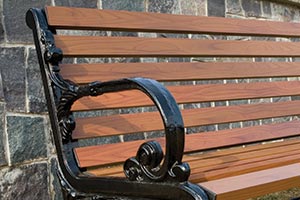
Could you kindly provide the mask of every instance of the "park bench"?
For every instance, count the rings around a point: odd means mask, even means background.
[[[58,174],[66,200],[92,196],[96,198],[165,199],[244,199],[300,186],[300,122],[297,116],[300,114],[300,65],[296,61],[300,54],[300,23],[267,21],[254,19],[239,19],[106,10],[59,7],[47,7],[43,9],[31,9],[27,12],[26,19],[28,26],[32,29],[46,95],[49,114],[59,163]]]

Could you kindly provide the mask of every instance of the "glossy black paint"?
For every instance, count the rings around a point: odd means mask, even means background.
[[[103,198],[120,197],[140,197],[154,199],[160,199],[203,200],[208,198],[204,191],[197,185],[193,185],[187,181],[190,173],[189,167],[187,163],[182,163],[182,159],[184,146],[184,126],[180,111],[172,95],[160,84],[153,80],[141,78],[135,78],[118,80],[106,82],[95,82],[85,85],[79,85],[63,79],[59,73],[59,63],[63,57],[63,52],[55,46],[54,37],[55,31],[48,26],[44,11],[40,9],[30,9],[26,15],[26,21],[28,26],[32,29],[39,62],[41,70],[54,140],[58,157],[59,167],[58,173],[66,199],[75,199],[84,196],[95,196]],[[153,141],[143,144],[138,151],[136,157],[128,159],[123,166],[128,179],[119,178],[97,177],[88,176],[82,174],[82,169],[78,168],[72,150],[78,143],[72,140],[72,131],[76,125],[70,109],[73,103],[81,97],[90,95],[95,96],[105,93],[136,89],[145,93],[154,102],[160,113],[165,127],[166,139],[166,148],[163,162],[162,164],[163,153],[161,147],[157,142]]]

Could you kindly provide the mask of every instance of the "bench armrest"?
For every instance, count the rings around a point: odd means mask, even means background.
[[[146,94],[154,103],[160,113],[164,126],[166,141],[165,157],[159,143],[155,141],[144,142],[138,150],[136,157],[128,159],[124,164],[124,171],[129,180],[146,181],[159,181],[166,180],[183,182],[187,180],[190,174],[190,169],[187,163],[181,163],[184,150],[184,127],[181,113],[175,100],[171,94],[163,85],[152,79],[140,78],[129,78],[105,82],[94,82],[84,85],[78,85],[69,81],[63,80],[57,71],[58,66],[54,67],[56,72],[53,71],[49,74],[55,86],[62,89],[61,95],[57,104],[57,116],[60,123],[62,139],[63,143],[68,143],[72,138],[72,132],[75,127],[75,122],[72,118],[71,107],[74,102],[84,96],[96,96],[108,93],[134,89],[139,90]],[[160,163],[164,158],[163,164]]]
[[[181,162],[184,149],[184,127],[182,117],[176,101],[168,90],[161,84],[154,80],[143,78],[128,78],[125,79],[100,83],[92,83],[87,86],[82,86],[82,89],[78,89],[86,95],[79,94],[79,96],[93,95],[100,95],[104,93],[135,89],[139,90],[146,94],[154,103],[158,109],[162,118],[164,125],[166,140],[166,144],[165,157],[163,154],[159,143],[155,141],[147,142],[141,145],[135,158],[131,158],[126,161],[124,165],[124,171],[127,177],[131,180],[142,180],[161,181],[167,179],[174,179],[178,181],[185,181],[189,178],[190,170],[188,164]],[[163,156],[164,157],[164,163],[160,166]]]

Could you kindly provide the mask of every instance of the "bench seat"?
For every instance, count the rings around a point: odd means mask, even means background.
[[[184,154],[183,161],[189,163],[192,171],[189,181],[197,183],[214,180],[221,178],[229,177],[235,175],[239,175],[247,173],[275,167],[278,167],[290,164],[299,163],[300,156],[299,151],[300,140],[290,140],[282,142],[274,142],[262,145],[252,145],[245,147],[238,147],[205,153]],[[123,168],[123,163],[112,163],[108,164],[104,164],[102,166],[91,166],[87,167],[87,173],[93,174],[97,176],[111,176],[124,177]],[[101,152],[99,148],[98,150],[93,152]],[[98,156],[94,154],[95,157]]]
[[[300,23],[294,23],[257,20],[234,19],[121,11],[58,7],[47,7],[43,10],[31,9],[27,14],[27,23],[33,31],[46,93],[48,108],[59,164],[58,172],[65,199],[74,199],[89,196],[96,196],[100,198],[181,199],[187,200],[244,199],[299,186],[300,182],[300,119],[300,66],[298,60],[300,56]]]

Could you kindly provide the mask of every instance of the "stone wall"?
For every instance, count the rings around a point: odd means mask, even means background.
[[[259,18],[283,21],[300,21],[300,12],[297,0],[283,1],[229,0],[42,0],[38,1],[32,0],[0,0],[0,199],[62,199],[55,174],[55,151],[51,140],[49,124],[38,65],[31,32],[25,25],[25,13],[31,7],[42,7],[46,5],[69,6],[138,11],[158,12],[178,14],[203,15],[227,17],[254,18]]]

